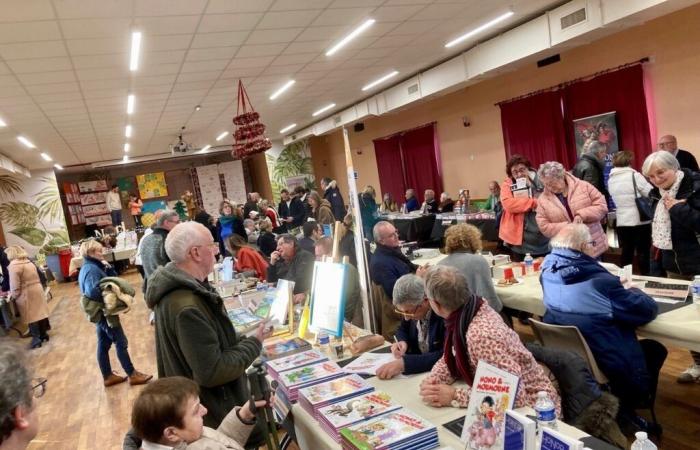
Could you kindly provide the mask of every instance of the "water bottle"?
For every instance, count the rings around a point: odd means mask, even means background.
[[[528,275],[533,273],[534,271],[534,259],[531,255],[530,253],[526,253],[526,255],[523,261],[524,261],[525,267],[525,273]]]
[[[322,332],[320,333],[319,334],[319,344],[321,353],[322,353],[330,357],[331,356],[330,349],[331,351],[330,344],[330,339],[327,333]]]
[[[636,432],[635,435],[636,439],[631,446],[630,450],[656,450],[657,446],[653,442],[649,440],[646,432]]]
[[[695,305],[700,306],[700,275],[696,275],[692,284],[691,288],[692,292],[693,302]]]
[[[555,405],[553,401],[549,397],[547,391],[541,391],[537,393],[537,399],[534,408],[536,412],[536,419],[539,431],[544,427],[547,427],[553,429],[557,429],[557,421]]]

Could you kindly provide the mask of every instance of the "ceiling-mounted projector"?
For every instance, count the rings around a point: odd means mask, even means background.
[[[187,143],[183,140],[182,134],[180,134],[178,142],[175,144],[170,146],[171,153],[176,154],[181,154],[185,153],[192,152],[194,148],[191,144]]]

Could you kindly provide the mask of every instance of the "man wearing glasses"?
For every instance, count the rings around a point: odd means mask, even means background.
[[[377,376],[381,379],[389,379],[401,374],[414,374],[430,371],[436,362],[442,357],[444,346],[445,323],[441,317],[433,313],[426,297],[424,283],[421,278],[413,274],[407,274],[396,280],[393,291],[393,301],[395,312],[404,318],[396,332],[395,343],[391,347],[395,360],[385,364],[376,370]]]
[[[33,399],[40,397],[44,394],[46,387],[46,379],[32,379],[24,357],[23,351],[13,342],[3,338],[0,342],[0,380],[4,380],[0,384],[0,450],[7,449],[18,450],[25,449],[38,432],[38,417]]]
[[[693,154],[685,150],[678,148],[676,137],[672,135],[666,135],[659,138],[658,149],[660,150],[664,150],[674,155],[678,161],[681,168],[685,168],[696,172],[700,171],[697,161]]]

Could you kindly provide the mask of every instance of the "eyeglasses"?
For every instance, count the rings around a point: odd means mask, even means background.
[[[218,253],[219,248],[219,244],[216,242],[210,242],[212,243],[197,245],[196,245],[191,248],[202,247],[208,247],[213,249],[217,251]]]
[[[670,145],[676,144],[676,141],[672,141],[668,142],[659,142],[659,144],[658,145],[662,147]]]
[[[47,379],[39,377],[41,378],[32,378],[32,393],[34,398],[39,398],[44,395],[46,391],[46,387]]]
[[[412,312],[406,312],[401,310],[397,308],[394,308],[394,312],[397,314],[401,315],[406,318],[415,316],[422,304],[419,304],[414,308]]]

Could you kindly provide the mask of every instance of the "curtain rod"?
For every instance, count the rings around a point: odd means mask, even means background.
[[[593,74],[566,81],[557,85],[535,91],[512,98],[495,103],[494,106],[500,106],[504,104],[523,99],[546,92],[550,92],[558,90],[578,82],[589,80],[602,75],[634,66],[650,62],[649,57],[645,57],[637,61],[626,63],[616,67],[603,70]]]
[[[429,126],[434,125],[438,122],[434,121],[433,121],[431,122],[420,125],[407,129],[399,131],[392,134],[375,139],[373,141],[385,140],[398,136],[402,135],[408,132],[423,128]]]

